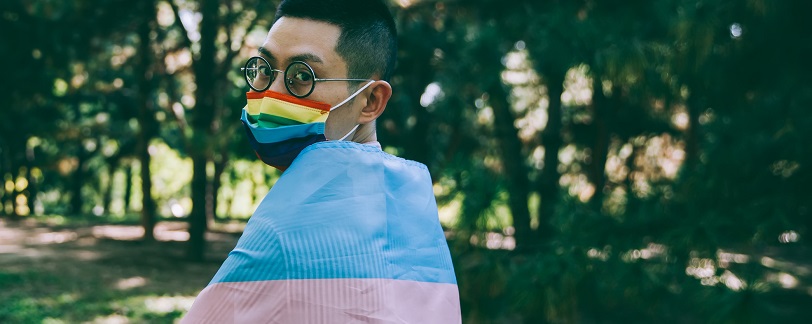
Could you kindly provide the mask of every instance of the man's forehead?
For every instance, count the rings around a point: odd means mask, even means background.
[[[258,51],[269,59],[278,63],[288,63],[292,61],[304,61],[311,63],[332,65],[344,62],[338,55],[335,50],[340,33],[340,28],[328,23],[307,19],[288,17],[282,17],[273,24],[264,43]]]

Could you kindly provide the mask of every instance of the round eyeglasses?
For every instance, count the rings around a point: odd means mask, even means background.
[[[358,82],[373,81],[368,79],[325,79],[317,78],[313,70],[307,63],[300,61],[294,61],[283,71],[274,68],[263,58],[259,56],[248,58],[248,60],[242,69],[246,81],[251,89],[258,92],[264,91],[268,89],[276,78],[278,73],[284,73],[284,83],[287,90],[290,94],[298,98],[303,98],[308,96],[314,91],[316,82],[329,81],[343,81]]]

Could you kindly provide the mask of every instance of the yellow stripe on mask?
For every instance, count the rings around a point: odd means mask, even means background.
[[[249,114],[255,116],[262,114],[272,115],[281,117],[303,123],[325,122],[329,114],[321,110],[283,101],[278,99],[265,97],[261,99],[249,99],[247,109]]]
[[[262,99],[248,99],[246,109],[248,114],[252,116],[256,116],[260,114],[260,108],[262,103]]]

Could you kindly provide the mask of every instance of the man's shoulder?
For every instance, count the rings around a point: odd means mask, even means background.
[[[319,160],[328,159],[338,162],[344,159],[348,162],[357,163],[370,163],[399,164],[397,165],[416,168],[422,171],[428,172],[428,168],[422,163],[416,161],[405,159],[389,153],[382,149],[380,143],[375,144],[359,143],[347,141],[326,141],[313,144],[304,149],[300,154],[299,158],[304,160],[317,159]]]

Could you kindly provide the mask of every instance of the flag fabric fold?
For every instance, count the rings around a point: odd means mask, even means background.
[[[259,205],[236,246],[209,284],[198,297],[182,323],[457,323],[461,321],[458,288],[445,236],[440,226],[430,177],[425,165],[390,155],[373,146],[341,141],[326,141],[307,146],[284,173]]]

